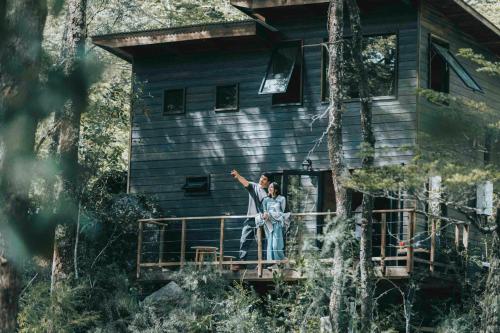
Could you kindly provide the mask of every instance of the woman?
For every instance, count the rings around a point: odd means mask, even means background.
[[[264,198],[262,204],[264,213],[260,214],[256,217],[256,226],[264,226],[267,240],[267,260],[284,260],[284,242],[283,237],[285,228],[287,227],[289,223],[290,213],[285,213],[286,201],[285,197],[280,195],[280,187],[275,181],[268,186],[268,197]]]

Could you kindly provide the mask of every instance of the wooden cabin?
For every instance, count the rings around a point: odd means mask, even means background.
[[[216,264],[225,270],[237,256],[242,220],[247,208],[248,194],[229,174],[235,168],[249,180],[257,181],[262,172],[272,172],[288,201],[288,208],[302,227],[301,239],[313,239],[321,230],[327,212],[334,209],[333,193],[326,142],[317,143],[326,127],[326,119],[312,120],[324,112],[328,104],[326,73],[328,59],[323,44],[327,38],[326,24],[328,4],[327,0],[230,0],[233,6],[249,16],[246,20],[121,33],[93,37],[94,44],[131,63],[135,79],[134,88],[142,98],[132,104],[128,192],[153,195],[164,210],[164,219],[140,221],[138,273],[153,268],[173,269],[193,261]],[[477,99],[498,110],[500,106],[499,79],[476,71],[475,64],[455,56],[459,48],[471,48],[494,60],[500,53],[500,30],[462,0],[359,0],[367,54],[365,62],[370,74],[377,165],[411,163],[415,147],[420,144],[420,129],[427,124],[423,113],[434,106],[418,95],[417,88],[428,88]],[[404,206],[397,200],[381,200],[376,203],[377,232],[374,241],[374,255],[381,274],[404,278],[420,263],[432,271],[438,263],[434,252],[416,243],[416,233],[425,233],[428,229],[411,208]],[[347,75],[344,127],[345,156],[350,168],[360,167],[359,149],[361,141],[359,109],[356,82]],[[271,278],[263,269],[261,241],[249,259],[260,268],[251,278]],[[467,228],[450,230],[451,242],[464,243],[463,235],[473,233]],[[214,257],[209,250],[204,254],[196,253],[196,246],[216,247]],[[346,22],[346,35],[351,34]]]

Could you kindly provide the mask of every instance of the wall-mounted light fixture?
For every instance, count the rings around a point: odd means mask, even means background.
[[[303,170],[306,171],[313,171],[312,163],[311,159],[308,158],[304,160],[301,165],[302,165]]]

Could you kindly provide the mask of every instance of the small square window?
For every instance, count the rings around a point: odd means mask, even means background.
[[[187,176],[185,184],[182,188],[184,190],[186,195],[205,195],[209,194],[210,190],[210,176]]]
[[[231,84],[233,85],[216,86],[216,92],[215,111],[227,111],[238,110],[238,84]]]
[[[163,115],[181,114],[185,112],[185,89],[173,89],[171,90],[165,90],[163,97]]]

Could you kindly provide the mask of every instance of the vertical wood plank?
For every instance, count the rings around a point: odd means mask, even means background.
[[[164,245],[164,241],[165,227],[166,229],[165,225],[162,225],[160,230],[159,251],[159,264],[161,265],[163,261]]]
[[[258,277],[261,277],[262,275],[262,229],[261,227],[257,227],[257,236],[258,254]]]
[[[181,235],[181,249],[180,264],[181,268],[183,268],[185,264],[185,259],[186,241],[186,220],[184,219],[182,220]]]
[[[143,222],[139,222],[138,238],[137,251],[137,272],[136,274],[138,280],[140,278],[141,268],[141,254],[143,238]]]
[[[456,250],[459,251],[460,247],[460,232],[459,225],[455,225],[455,242]]]
[[[382,212],[381,217],[381,266],[382,274],[385,275],[385,266],[386,248],[386,244],[387,224],[387,214]]]
[[[220,243],[219,248],[220,246],[219,263],[219,269],[221,270],[223,269],[224,253],[224,219],[221,219],[220,222]]]
[[[433,273],[434,271],[435,252],[436,250],[436,220],[434,219],[432,219],[431,231],[431,240],[430,259],[430,272]]]

